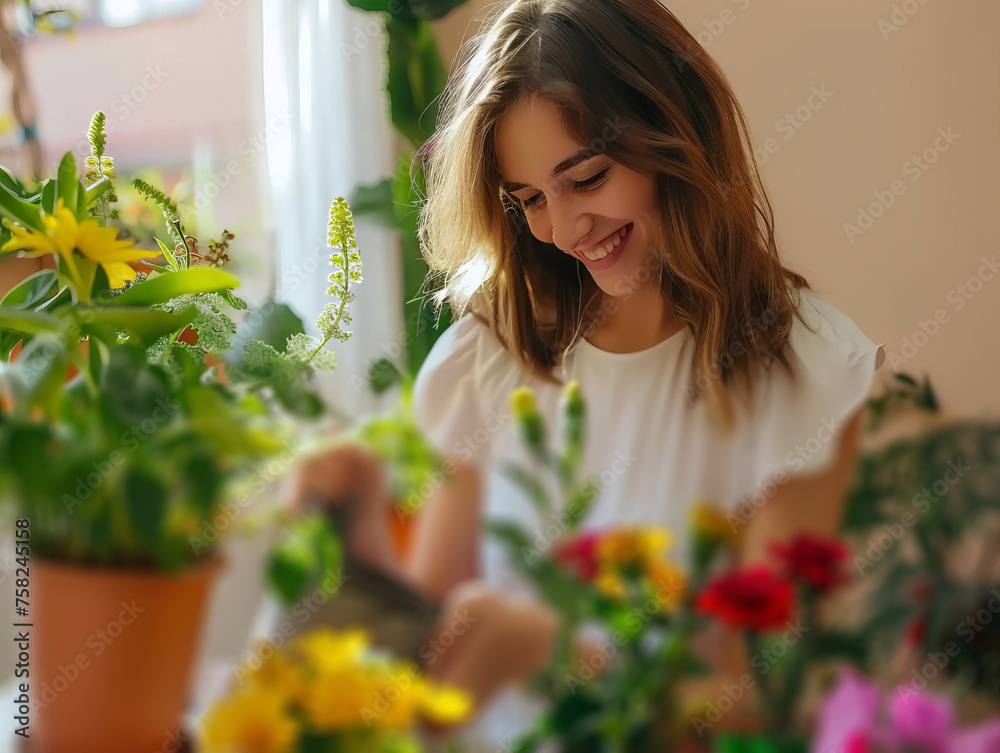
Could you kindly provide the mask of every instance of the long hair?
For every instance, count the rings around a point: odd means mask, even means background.
[[[774,240],[773,215],[759,175],[744,114],[722,70],[671,12],[656,0],[514,0],[493,6],[480,31],[463,45],[440,99],[436,130],[417,154],[427,187],[418,218],[418,238],[432,275],[441,282],[433,299],[448,303],[459,317],[468,309],[488,324],[504,346],[534,373],[558,384],[553,368],[578,332],[592,325],[604,296],[581,261],[532,236],[522,209],[503,189],[495,143],[497,123],[523,97],[541,96],[556,106],[569,136],[633,170],[654,173],[661,212],[658,281],[676,320],[689,324],[696,341],[689,395],[705,397],[726,430],[734,426],[734,396],[751,399],[757,367],[769,368],[775,359],[794,375],[786,345],[806,279],[782,266]]]

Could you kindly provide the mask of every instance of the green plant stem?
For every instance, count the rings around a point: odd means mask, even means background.
[[[334,322],[333,329],[338,329],[347,303],[348,294],[350,285],[348,251],[341,249],[344,261],[344,282],[342,287],[340,304]],[[306,363],[311,362],[332,338],[332,334],[326,336],[324,340],[311,353]]]
[[[792,654],[782,696],[781,702],[778,708],[778,719],[777,723],[780,730],[787,731],[793,715],[794,706],[804,682],[804,675],[812,643],[811,638],[816,622],[818,595],[810,586],[804,586],[803,605],[804,621],[807,627],[807,632],[799,640],[798,644],[790,649]]]
[[[758,704],[762,720],[767,728],[773,728],[771,721],[777,699],[774,690],[766,680],[764,674],[756,665],[752,658],[759,653],[760,645],[760,638],[755,632],[747,631],[743,634],[756,684],[759,690],[758,697]]]

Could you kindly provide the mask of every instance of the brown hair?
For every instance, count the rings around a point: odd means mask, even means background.
[[[660,237],[661,289],[677,320],[688,323],[696,340],[693,369],[695,394],[705,393],[727,429],[735,423],[731,391],[741,387],[749,400],[756,366],[778,361],[792,373],[786,346],[804,277],[782,267],[774,240],[773,215],[755,164],[746,119],[722,70],[675,16],[657,0],[512,0],[492,9],[479,33],[463,45],[441,97],[436,130],[416,155],[423,165],[426,190],[418,221],[419,244],[433,274],[444,279],[434,300],[449,303],[459,317],[467,307],[489,324],[502,343],[536,374],[558,383],[552,370],[576,331],[591,325],[604,295],[580,261],[532,236],[519,204],[502,190],[495,141],[497,123],[517,100],[538,95],[558,107],[569,136],[631,169],[655,174],[661,213]]]

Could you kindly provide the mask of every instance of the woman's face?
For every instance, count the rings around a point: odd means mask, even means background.
[[[502,180],[506,191],[523,209],[532,234],[540,241],[552,244],[583,262],[600,288],[609,296],[628,296],[658,274],[659,256],[657,250],[659,219],[654,178],[650,174],[635,172],[609,158],[601,141],[586,146],[575,142],[566,134],[557,107],[543,98],[521,99],[497,124],[496,145]],[[611,139],[619,132],[610,127]]]

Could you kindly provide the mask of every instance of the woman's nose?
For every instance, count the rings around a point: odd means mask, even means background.
[[[571,201],[556,199],[549,204],[549,217],[551,229],[552,243],[563,252],[572,253],[580,241],[586,234],[587,230],[585,226],[586,218],[579,214],[574,208]]]

